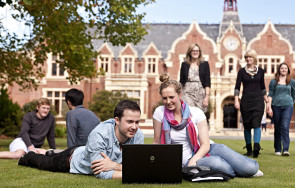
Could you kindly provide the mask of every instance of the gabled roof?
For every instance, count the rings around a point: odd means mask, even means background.
[[[143,40],[136,45],[131,45],[138,53],[139,58],[141,58],[144,52],[152,42],[153,42],[156,47],[162,53],[162,59],[166,59],[168,51],[170,50],[173,42],[177,39],[182,36],[182,34],[188,30],[191,24],[173,24],[169,23],[165,24],[159,24],[149,24],[148,34],[144,38]],[[256,37],[258,33],[262,31],[265,25],[266,24],[242,24],[243,34],[247,42]],[[289,40],[294,50],[295,48],[295,25],[287,25],[275,24],[275,28],[281,33],[283,37]],[[201,30],[205,32],[209,38],[216,42],[217,38],[219,34],[219,30],[220,24],[199,24]],[[120,51],[125,47],[121,46],[114,46],[109,43],[108,44],[114,53],[116,59],[119,55]],[[102,39],[93,41],[94,49],[97,50],[100,48],[103,43]]]

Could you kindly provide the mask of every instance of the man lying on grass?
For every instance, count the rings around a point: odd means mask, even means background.
[[[139,128],[140,114],[141,113],[140,108],[136,102],[125,100],[117,104],[114,111],[114,119],[110,119],[101,123],[90,133],[86,146],[82,146],[78,147],[74,146],[67,149],[60,153],[55,153],[49,156],[38,154],[34,152],[29,152],[20,158],[18,164],[24,166],[28,166],[44,170],[56,172],[68,172],[78,174],[94,174],[97,178],[106,179],[122,178],[122,164],[121,166],[122,159],[121,144],[144,144],[144,136],[142,132]]]

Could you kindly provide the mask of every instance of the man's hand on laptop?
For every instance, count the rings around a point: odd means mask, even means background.
[[[99,173],[108,171],[113,170],[118,171],[122,171],[122,165],[112,161],[107,155],[102,152],[101,151],[101,156],[104,158],[102,159],[95,160],[91,162],[92,166],[91,167],[94,174],[99,174]]]

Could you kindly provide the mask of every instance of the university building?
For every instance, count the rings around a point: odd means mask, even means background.
[[[264,24],[244,24],[240,22],[237,6],[237,0],[224,0],[223,13],[220,24],[205,24],[194,22],[187,24],[150,24],[148,33],[138,45],[129,44],[122,46],[114,46],[99,40],[94,41],[95,50],[101,52],[96,61],[96,68],[105,70],[105,75],[94,79],[85,79],[76,85],[72,85],[66,80],[67,72],[60,69],[55,61],[60,57],[49,54],[45,65],[46,75],[41,81],[37,91],[20,92],[18,86],[9,87],[12,100],[21,105],[41,97],[46,97],[50,99],[56,110],[58,119],[64,121],[65,115],[68,110],[64,100],[65,91],[73,87],[83,90],[85,95],[84,103],[85,107],[92,100],[92,96],[99,90],[118,91],[125,93],[130,97],[138,99],[138,103],[142,109],[141,126],[147,133],[153,133],[152,126],[152,118],[153,110],[161,100],[158,90],[160,84],[159,77],[160,73],[168,73],[172,79],[179,80],[181,64],[184,60],[188,46],[192,43],[196,43],[200,45],[204,58],[209,62],[211,74],[211,85],[210,102],[211,108],[209,122],[211,134],[223,134],[240,132],[244,129],[240,121],[240,112],[234,109],[234,89],[238,70],[246,65],[243,55],[248,49],[255,49],[258,55],[258,65],[265,70],[265,82],[267,89],[270,81],[277,71],[277,66],[283,62],[287,63],[291,69],[295,69],[295,25],[274,24],[269,20]],[[290,128],[295,130],[295,122],[293,117]]]

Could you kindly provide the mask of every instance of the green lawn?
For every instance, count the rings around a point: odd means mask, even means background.
[[[295,141],[291,141],[290,149],[291,157],[274,156],[273,141],[269,140],[262,140],[261,145],[263,148],[262,153],[257,160],[260,164],[260,168],[264,173],[264,177],[242,178],[236,178],[227,182],[194,183],[183,180],[182,184],[175,185],[167,184],[169,185],[161,184],[145,184],[123,185],[120,180],[101,180],[89,175],[76,175],[68,173],[54,173],[26,167],[17,166],[17,160],[12,160],[0,159],[0,187],[70,187],[133,187],[197,187],[195,186],[208,187],[249,187],[253,188],[260,187],[295,187]],[[214,139],[215,142],[225,144],[240,153],[246,153],[242,148],[245,145],[243,140],[234,140]],[[0,140],[0,150],[7,150],[11,140]],[[66,139],[57,139],[58,148],[62,149],[66,147]],[[144,143],[152,143],[152,138],[146,138]]]

